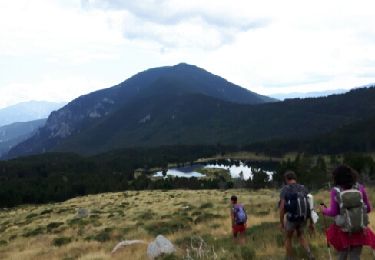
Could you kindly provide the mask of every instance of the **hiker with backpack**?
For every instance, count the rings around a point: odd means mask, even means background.
[[[238,203],[237,200],[237,196],[233,195],[232,197],[231,195],[231,205],[232,203],[231,214],[232,228],[233,236],[236,241],[241,244],[245,244],[245,235],[247,220],[247,214],[245,209],[243,205]]]
[[[296,174],[292,171],[287,171],[284,175],[285,186],[281,189],[280,196],[280,203],[279,207],[280,213],[280,227],[282,231],[286,233],[285,245],[286,251],[286,259],[288,260],[292,259],[292,241],[293,235],[295,232],[301,245],[306,251],[308,259],[315,259],[307,242],[304,236],[304,230],[309,219],[309,227],[312,232],[314,231],[314,224],[310,216],[311,214],[308,199],[308,190],[302,185],[297,183],[297,179]]]
[[[365,187],[357,182],[358,173],[350,167],[345,165],[341,165],[332,172],[333,180],[335,186],[330,193],[330,204],[328,208],[323,204],[321,207],[321,211],[324,216],[334,217],[334,223],[326,230],[327,240],[337,251],[339,260],[343,260],[347,259],[356,260],[360,259],[362,248],[365,244],[375,249],[375,236],[371,229],[367,227],[368,223],[368,214],[371,210],[371,205],[368,198]]]

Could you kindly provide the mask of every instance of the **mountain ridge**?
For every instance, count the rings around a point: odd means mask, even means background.
[[[3,126],[0,127],[0,156],[7,153],[11,148],[25,140],[30,137],[36,132],[38,128],[43,126],[47,119],[45,118],[43,119],[39,119],[28,122],[18,122]]]
[[[116,149],[147,146],[148,147],[167,145],[188,145],[207,144],[244,145],[279,138],[304,138],[329,132],[341,126],[349,124],[375,114],[375,88],[356,89],[341,95],[334,95],[322,98],[290,99],[285,101],[253,104],[233,103],[229,98],[225,100],[218,98],[222,84],[209,93],[210,86],[205,86],[212,81],[207,80],[197,87],[195,78],[201,79],[200,73],[205,71],[198,69],[198,75],[189,76],[191,72],[184,70],[184,65],[179,65],[176,70],[183,69],[183,73],[173,74],[176,67],[161,67],[162,75],[157,77],[159,69],[151,69],[145,74],[139,73],[127,80],[113,88],[101,90],[78,98],[58,111],[52,113],[45,126],[32,137],[17,146],[9,152],[9,157],[47,152],[76,152],[86,155],[92,155]],[[146,75],[143,85],[137,84],[142,77]],[[164,74],[171,68],[172,75]],[[188,70],[197,70],[192,66],[188,66]],[[224,81],[220,78],[213,76],[214,80]],[[199,86],[204,86],[202,91]]]
[[[173,66],[169,66],[157,68],[152,68],[136,74],[128,79],[117,85],[81,96],[69,103],[61,109],[52,113],[48,119],[45,127],[37,133],[36,138],[40,137],[44,139],[37,152],[43,152],[58,144],[64,139],[81,131],[89,127],[119,109],[123,106],[137,98],[146,97],[152,97],[161,93],[187,95],[195,93],[211,96],[219,99],[238,103],[253,104],[257,104],[276,101],[275,99],[269,98],[255,93],[231,83],[223,78],[208,72],[196,66],[183,63]],[[26,153],[33,152],[34,149],[24,148]]]
[[[52,111],[60,108],[67,103],[63,102],[59,102],[37,101],[33,100],[33,101],[22,102],[17,104],[6,107],[0,109],[0,126],[3,126],[18,122],[27,122],[40,119],[47,118]]]

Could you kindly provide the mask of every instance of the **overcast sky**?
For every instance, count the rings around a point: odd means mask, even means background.
[[[199,0],[81,0],[1,0],[0,8],[0,107],[29,100],[68,101],[80,95],[114,85],[147,68],[169,65],[185,62],[202,67],[250,90],[267,95],[276,93],[320,91],[355,87],[375,82],[375,4],[374,0],[364,1],[327,0],[299,1]]]

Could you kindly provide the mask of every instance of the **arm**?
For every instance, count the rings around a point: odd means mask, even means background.
[[[232,228],[235,224],[235,221],[233,209],[232,207],[230,211],[231,218]]]
[[[285,203],[285,199],[281,199],[280,202],[279,210],[280,216],[279,215],[280,219],[280,224],[281,228],[284,228],[284,223],[285,207],[284,209]]]
[[[334,189],[332,189],[330,193],[330,206],[328,208],[324,208],[322,213],[327,216],[336,217],[334,216],[339,215],[339,206],[336,200],[335,201],[336,194],[336,190]]]
[[[370,213],[372,209],[371,203],[369,201],[367,193],[365,187],[362,185],[361,184],[360,190],[362,194],[363,198],[363,200],[367,208],[367,213]]]

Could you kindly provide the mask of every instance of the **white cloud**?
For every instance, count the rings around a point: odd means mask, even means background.
[[[328,89],[349,88],[375,82],[375,21],[373,1],[297,1],[293,1],[201,0],[145,0],[141,1],[99,0],[50,0],[15,0],[0,2],[0,71],[4,72],[0,80],[0,93],[2,98],[0,106],[28,99],[68,100],[78,95],[118,83],[135,73],[150,67],[168,65],[184,62],[195,64],[222,76],[235,83],[264,94],[287,92],[319,91]]]
[[[20,102],[32,100],[45,100],[57,102],[64,102],[69,101],[81,95],[86,94],[95,90],[98,90],[107,86],[100,82],[88,80],[87,78],[73,77],[68,78],[55,76],[56,77],[43,77],[40,81],[33,83],[26,82],[12,83],[4,87],[0,88],[0,96],[2,97],[0,101],[0,108],[15,104]]]
[[[216,2],[214,6],[209,6],[201,1],[158,1],[154,0],[144,1],[118,1],[96,0],[82,0],[82,7],[89,12],[101,10],[107,14],[116,13],[117,15],[116,19],[122,16],[122,31],[126,39],[131,40],[151,41],[160,44],[161,46],[174,48],[179,47],[200,48],[208,50],[218,48],[225,44],[228,44],[234,41],[237,34],[243,32],[253,29],[261,28],[267,25],[267,18],[253,15],[246,15],[238,8],[233,9],[233,4],[228,1]]]

